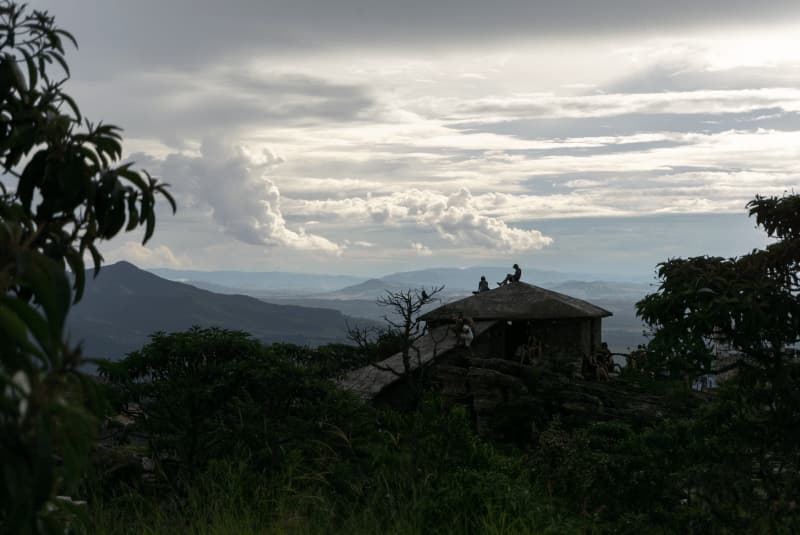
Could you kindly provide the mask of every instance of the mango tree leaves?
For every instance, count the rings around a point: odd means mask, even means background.
[[[122,232],[143,227],[145,243],[154,231],[156,196],[163,196],[175,210],[175,205],[164,184],[119,162],[123,151],[119,127],[85,121],[75,101],[62,90],[70,74],[65,58],[64,42],[76,43],[70,34],[56,27],[53,17],[7,0],[0,0],[0,173],[4,177],[0,187],[0,533],[68,533],[70,501],[55,499],[57,493],[70,492],[81,476],[97,425],[92,384],[80,373],[81,353],[66,343],[64,327],[71,303],[81,299],[85,282],[84,256],[90,255],[97,274],[102,261],[97,240],[108,240]],[[66,267],[75,275],[67,277]]]

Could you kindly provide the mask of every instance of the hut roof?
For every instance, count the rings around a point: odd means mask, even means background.
[[[582,300],[526,283],[515,282],[456,301],[444,305],[423,315],[422,319],[427,321],[448,320],[459,313],[477,320],[511,320],[516,319],[535,320],[585,318],[600,318],[613,315],[609,311]]]
[[[388,386],[394,383],[402,376],[404,369],[402,353],[397,353],[376,364],[371,364],[350,372],[340,379],[337,383],[344,389],[354,392],[364,399],[373,399]],[[440,325],[433,328],[424,336],[415,342],[414,346],[419,352],[412,351],[411,368],[413,370],[431,363],[434,359],[454,349],[457,345],[457,338],[449,325]],[[478,337],[497,323],[490,321],[484,322],[476,321],[474,327],[474,336]]]

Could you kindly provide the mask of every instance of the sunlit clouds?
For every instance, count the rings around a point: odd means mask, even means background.
[[[70,86],[87,114],[125,126],[127,155],[171,184],[181,204],[174,229],[193,228],[195,253],[188,251],[174,230],[158,254],[117,246],[118,251],[171,264],[192,262],[198,267],[215,267],[329,258],[334,264],[317,268],[370,270],[381,259],[407,265],[464,264],[513,259],[535,264],[560,243],[559,227],[540,222],[589,218],[627,218],[695,214],[739,214],[754,195],[782,194],[800,185],[800,48],[795,46],[800,14],[795,3],[712,2],[677,11],[660,2],[616,0],[601,6],[593,2],[508,2],[491,10],[481,3],[412,2],[401,10],[393,3],[333,2],[317,9],[302,1],[277,9],[269,2],[236,6],[208,5],[180,18],[178,6],[135,5],[98,7],[98,24],[88,26],[65,11],[63,18],[81,41]],[[123,31],[112,49],[99,49],[104,19],[125,16],[135,21],[153,16],[152,40],[140,43]],[[670,253],[642,235],[639,244],[652,250],[651,264]],[[607,241],[603,251],[586,251],[587,258],[609,253]],[[204,28],[218,31],[204,41]]]

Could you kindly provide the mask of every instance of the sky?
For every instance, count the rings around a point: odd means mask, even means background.
[[[800,3],[793,1],[688,0],[519,0],[486,2],[471,0],[169,0],[33,0],[32,7],[49,10],[80,44],[67,55],[73,73],[66,87],[87,117],[124,127],[125,157],[170,184],[180,209],[174,217],[162,206],[154,238],[142,248],[141,233],[125,234],[100,247],[107,261],[129,260],[143,267],[344,273],[368,276],[438,266],[519,265],[547,269],[651,276],[657,263],[672,257],[702,255],[736,256],[768,242],[747,216],[746,203],[756,195],[781,195],[800,186]]]

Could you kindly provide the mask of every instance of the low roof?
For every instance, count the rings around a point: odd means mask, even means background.
[[[368,365],[348,373],[338,381],[339,386],[355,393],[364,399],[373,399],[384,389],[398,380],[404,372],[402,353],[397,353],[382,361]],[[411,350],[411,369],[414,370],[429,363],[453,349],[457,346],[457,338],[450,325],[441,325],[431,329],[427,334],[415,342],[414,346],[419,352]],[[474,336],[478,337],[485,332],[497,322],[489,321],[484,322],[476,321],[474,327]]]
[[[502,320],[525,319],[531,320],[589,318],[600,318],[613,315],[609,311],[582,300],[522,282],[515,282],[456,301],[444,305],[423,315],[425,321],[448,320],[459,313],[477,320]]]

